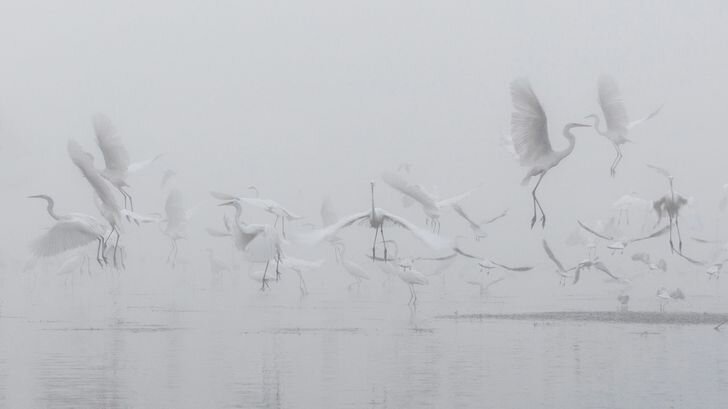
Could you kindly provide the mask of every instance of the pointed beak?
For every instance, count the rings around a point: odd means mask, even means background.
[[[573,126],[576,127],[591,127],[591,125],[579,123],[574,123]]]

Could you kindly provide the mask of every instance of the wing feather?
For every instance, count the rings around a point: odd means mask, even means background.
[[[548,135],[547,119],[544,111],[528,80],[524,79],[516,79],[511,84],[511,95],[514,110],[511,117],[511,139],[513,147],[519,158],[521,165],[526,166],[534,165],[543,157],[553,152]]]
[[[598,86],[598,96],[600,105],[604,115],[608,130],[615,132],[626,133],[629,127],[629,120],[627,115],[626,108],[616,81],[611,76],[603,75],[599,77]]]
[[[77,221],[67,220],[60,220],[45,233],[31,243],[31,250],[36,257],[49,257],[57,255],[70,250],[84,246],[92,242],[98,238],[100,232],[95,232],[84,224]]]
[[[93,118],[93,125],[97,140],[98,145],[103,154],[106,168],[113,171],[127,172],[130,163],[129,154],[116,130],[109,118],[102,114],[96,114]]]

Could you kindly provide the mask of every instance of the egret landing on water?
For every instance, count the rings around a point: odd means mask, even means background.
[[[559,151],[554,151],[549,140],[547,118],[545,113],[537,97],[534,93],[528,79],[516,79],[511,84],[511,93],[514,110],[511,117],[511,132],[510,136],[513,149],[521,165],[529,169],[521,185],[527,185],[532,177],[538,177],[538,180],[532,191],[533,215],[531,222],[531,229],[535,225],[537,218],[537,207],[541,214],[541,225],[545,228],[546,216],[536,194],[538,188],[543,178],[548,171],[558,165],[561,161],[572,153],[575,145],[575,137],[570,130],[577,127],[588,127],[589,125],[577,123],[567,123],[563,130],[563,135],[567,140],[569,144],[566,149]]]

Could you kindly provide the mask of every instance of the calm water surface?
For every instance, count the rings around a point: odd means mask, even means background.
[[[311,294],[301,298],[293,282],[265,294],[256,290],[254,282],[236,278],[210,284],[190,279],[191,274],[169,274],[164,285],[147,283],[143,274],[126,273],[126,277],[85,277],[72,286],[11,274],[4,277],[0,313],[0,407],[107,408],[319,407],[344,408],[472,407],[483,408],[643,408],[728,407],[728,331],[716,332],[709,326],[672,326],[662,325],[443,319],[443,314],[616,308],[612,297],[561,295],[535,301],[494,294],[484,298],[452,283],[445,288],[437,279],[421,291],[417,310],[407,307],[407,288],[399,282],[369,283],[359,291],[348,292],[341,283],[311,285]],[[720,298],[707,295],[679,308],[721,309]],[[654,299],[646,298],[635,306],[655,309]]]

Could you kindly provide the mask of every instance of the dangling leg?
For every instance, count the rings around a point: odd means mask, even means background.
[[[679,215],[676,215],[674,219],[677,233],[678,239],[678,245],[679,251],[682,255],[682,245],[681,234],[679,224]]]
[[[388,259],[387,252],[387,243],[384,236],[383,227],[383,223],[380,227],[381,234],[383,246],[384,250],[383,249],[384,254],[384,258],[385,264],[387,261],[387,257]]]
[[[104,241],[103,236],[99,236],[97,239],[98,243],[97,252],[97,256],[96,254],[97,261],[102,268],[104,267],[103,250],[104,245]]]
[[[615,144],[613,144],[614,147],[616,152],[616,156],[612,163],[610,170],[610,175],[615,178],[616,173],[616,169],[620,161],[621,161],[622,155],[619,145]]]
[[[281,218],[282,226],[282,232],[283,238],[286,238],[285,225],[285,217],[283,217]]]
[[[533,207],[533,216],[531,222],[531,229],[535,225],[537,218],[536,208],[540,209],[542,216],[542,226],[545,226],[545,215],[536,195],[536,192],[546,172],[542,172],[537,182],[532,191]]]
[[[279,281],[280,272],[279,269],[280,255],[278,254],[276,258],[276,282]]]
[[[117,259],[117,254],[118,244],[120,237],[120,235],[117,230],[116,240],[115,240],[113,257],[114,267],[117,268],[118,268]]]

